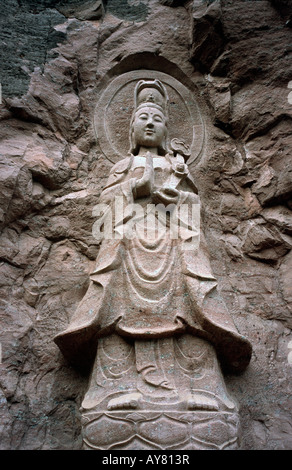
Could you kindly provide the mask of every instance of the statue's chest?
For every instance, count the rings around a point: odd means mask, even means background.
[[[153,159],[154,179],[154,183],[156,187],[160,187],[165,181],[171,172],[171,167],[169,163],[165,157],[154,157]],[[144,173],[146,162],[146,158],[139,156],[135,156],[132,164],[131,171],[131,176],[138,179],[142,178]]]

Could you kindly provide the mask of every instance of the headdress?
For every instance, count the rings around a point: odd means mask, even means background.
[[[155,79],[156,80],[140,80],[136,86],[134,94],[134,104],[135,112],[139,109],[144,106],[149,106],[154,107],[160,110],[167,118],[168,110],[168,95],[165,87],[159,80]]]

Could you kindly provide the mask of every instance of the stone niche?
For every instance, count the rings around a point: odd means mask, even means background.
[[[247,339],[239,334],[217,287],[217,281],[212,272],[200,216],[201,206],[197,187],[189,168],[198,164],[204,153],[206,135],[205,124],[196,101],[196,89],[189,90],[176,79],[163,72],[141,69],[123,74],[111,81],[101,95],[96,107],[95,128],[99,144],[105,156],[114,164],[93,213],[97,217],[92,232],[101,243],[95,266],[90,275],[90,284],[66,330],[57,334],[55,341],[67,359],[81,365],[95,356],[90,381],[81,406],[84,448],[92,449],[234,449],[238,447],[239,433],[238,405],[227,391],[219,362],[230,372],[242,372],[249,364],[252,348]]]
[[[291,360],[292,343],[291,302],[292,191],[291,164],[292,71],[288,53],[291,36],[291,9],[287,1],[211,1],[117,0],[75,2],[10,0],[1,6],[1,50],[6,52],[0,76],[2,91],[0,138],[1,159],[0,176],[0,288],[1,294],[0,449],[201,450],[205,449],[284,450],[292,449]],[[153,236],[151,223],[166,220],[162,237]],[[140,230],[150,204],[149,214],[151,241]],[[196,208],[185,224],[183,208]],[[127,237],[127,233],[138,226],[139,237]],[[178,232],[173,236],[173,220],[180,220]],[[119,235],[110,239],[106,227]],[[110,208],[113,219],[107,218],[106,208]]]

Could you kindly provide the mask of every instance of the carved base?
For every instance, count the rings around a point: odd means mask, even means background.
[[[109,450],[233,450],[238,449],[239,420],[238,413],[221,411],[145,411],[127,410],[123,411],[91,411],[83,412],[82,416],[84,449]]]

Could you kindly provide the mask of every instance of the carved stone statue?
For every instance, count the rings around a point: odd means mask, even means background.
[[[166,87],[158,80],[140,80],[135,87],[134,110],[130,126],[130,154],[114,165],[100,199],[101,206],[108,208],[114,236],[104,237],[88,290],[66,331],[57,335],[55,340],[65,356],[81,366],[94,360],[89,387],[82,404],[86,448],[183,448],[228,448],[236,442],[238,430],[237,405],[227,391],[221,369],[231,372],[243,371],[250,361],[251,349],[249,342],[239,334],[227,309],[216,288],[217,284],[211,270],[206,243],[197,217],[190,217],[191,209],[200,207],[197,190],[186,163],[190,153],[183,142],[174,138],[169,146],[167,135],[168,113],[168,99]],[[121,436],[113,435],[106,442],[101,422],[108,428],[111,421],[116,426],[117,419],[128,425],[135,423],[135,431],[121,431]],[[159,420],[163,413],[165,437],[153,437],[145,424]],[[215,423],[214,431],[209,440],[205,438],[203,421]],[[228,426],[228,438],[218,437],[218,422]],[[193,425],[191,435],[179,437],[191,421]],[[178,228],[176,233],[171,223],[174,219]],[[165,425],[167,420],[173,421],[170,428]],[[164,221],[163,231],[156,229]]]

